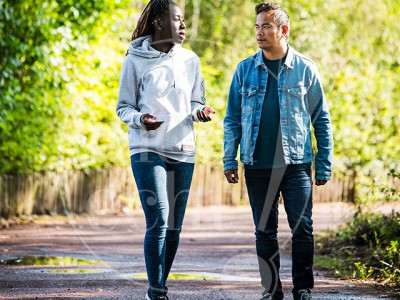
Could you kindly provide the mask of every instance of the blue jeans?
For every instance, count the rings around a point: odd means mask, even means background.
[[[155,299],[159,295],[165,294],[165,286],[179,243],[179,239],[189,193],[194,168],[194,164],[190,163],[184,163],[168,159],[152,152],[145,152],[131,156],[131,162],[132,168],[146,220],[146,230],[144,242],[144,253],[149,284],[150,286],[148,292],[151,299]]]
[[[281,193],[283,197],[285,210],[287,214],[289,225],[292,231],[292,262],[293,294],[302,289],[311,289],[314,284],[313,273],[312,269],[314,252],[312,209],[312,189],[311,164],[301,164],[297,165],[289,165],[285,168],[271,169],[245,169],[245,177],[255,226],[256,244],[256,250],[258,258],[262,286],[277,299],[283,298],[282,285],[279,275],[280,263],[279,249],[277,236],[278,222],[278,208],[279,194]]]

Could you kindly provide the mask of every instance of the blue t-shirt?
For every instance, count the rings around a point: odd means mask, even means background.
[[[286,166],[284,159],[281,131],[280,128],[280,114],[278,92],[278,81],[277,81],[280,68],[285,63],[286,56],[278,60],[269,60],[264,57],[264,62],[268,70],[268,76],[266,93],[263,103],[260,126],[253,157],[253,165],[245,165],[245,169],[267,169],[278,168]]]

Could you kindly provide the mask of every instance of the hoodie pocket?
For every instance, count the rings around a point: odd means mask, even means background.
[[[156,130],[141,132],[141,147],[145,147],[151,150],[159,152],[175,154],[195,154],[195,138],[193,122],[191,115],[186,116],[172,115],[158,115],[157,118],[165,122]]]

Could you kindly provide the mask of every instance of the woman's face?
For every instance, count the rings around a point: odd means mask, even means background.
[[[156,33],[158,30],[157,39],[160,42],[168,42],[174,44],[180,44],[184,41],[186,34],[185,28],[186,28],[182,11],[179,6],[172,4],[169,7],[169,12],[165,13],[159,20],[161,29],[156,29]]]

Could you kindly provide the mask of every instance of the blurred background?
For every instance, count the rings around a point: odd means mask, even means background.
[[[115,109],[118,92],[120,68],[138,18],[148,1],[82,0],[0,0],[0,217],[7,218],[39,214],[93,214],[118,213],[135,209],[140,205],[131,172],[126,127],[116,116]],[[391,220],[384,216],[374,219],[368,213],[385,204],[394,208],[400,199],[400,136],[398,130],[400,126],[400,31],[398,25],[400,14],[400,0],[284,0],[279,3],[287,10],[291,18],[290,45],[315,61],[319,68],[331,113],[334,131],[335,153],[334,179],[325,187],[315,190],[315,201],[329,202],[342,201],[353,203],[360,213],[350,229],[359,227],[361,237],[368,243],[364,224],[381,224],[372,236],[390,235],[385,242],[378,240],[391,256],[389,271],[398,281],[400,217],[392,212]],[[254,7],[258,1],[176,0],[184,11],[188,34],[184,46],[196,52],[201,60],[207,91],[207,100],[217,113],[212,124],[196,124],[198,153],[190,205],[244,205],[248,202],[242,177],[240,185],[230,186],[223,179],[222,156],[223,121],[230,81],[237,64],[244,58],[258,50],[254,35]],[[353,238],[354,232],[349,230],[346,237]],[[368,275],[368,268],[360,270]]]

